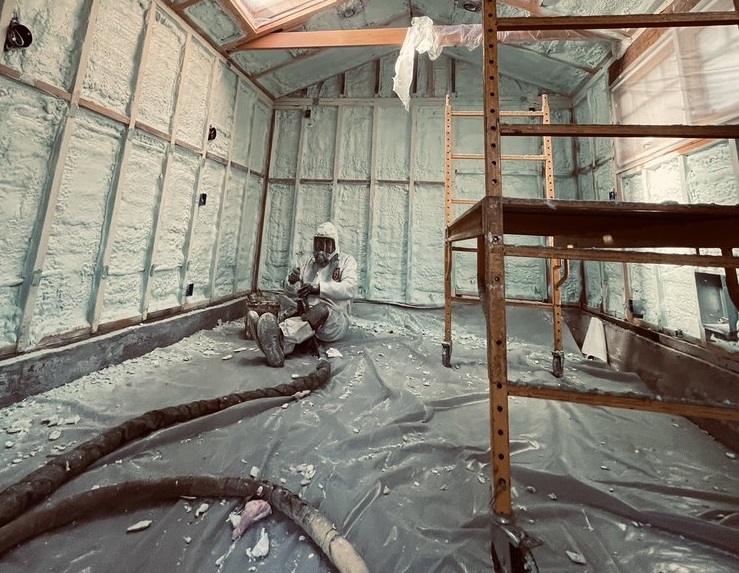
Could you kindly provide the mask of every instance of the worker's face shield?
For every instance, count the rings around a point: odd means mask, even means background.
[[[331,257],[335,250],[335,244],[333,239],[328,237],[318,237],[314,237],[314,246],[313,244],[314,260],[319,267],[324,267],[328,265]]]

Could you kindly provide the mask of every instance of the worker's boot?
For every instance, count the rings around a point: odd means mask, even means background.
[[[259,318],[259,314],[253,310],[249,310],[245,318],[246,322],[246,329],[249,334],[250,338],[255,341],[260,350],[262,350],[261,344],[260,344],[257,332],[257,325]]]
[[[319,328],[321,328],[328,318],[329,314],[329,310],[328,305],[324,302],[319,302],[314,305],[306,312],[301,317],[302,319],[309,323],[314,332],[317,332]]]
[[[276,318],[272,313],[264,313],[259,318],[256,329],[258,345],[265,356],[269,365],[273,367],[280,367],[284,366],[284,356],[283,335]]]

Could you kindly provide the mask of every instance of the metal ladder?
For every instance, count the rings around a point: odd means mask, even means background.
[[[563,262],[559,259],[548,259],[547,274],[547,283],[550,294],[549,301],[545,302],[515,299],[506,299],[506,304],[511,306],[542,307],[551,308],[553,315],[554,348],[552,354],[552,373],[558,378],[563,375],[564,361],[562,330],[561,286],[568,277],[569,268],[565,261],[563,273]],[[478,200],[471,199],[455,199],[453,195],[453,161],[458,160],[484,160],[486,156],[482,153],[454,153],[452,146],[452,117],[484,117],[484,111],[456,111],[452,109],[450,96],[447,94],[445,102],[445,228],[453,222],[454,205],[460,204],[473,206]],[[445,322],[444,339],[442,343],[442,362],[445,367],[451,367],[452,341],[452,317],[451,306],[453,301],[467,302],[480,300],[479,296],[458,292],[453,288],[452,263],[454,252],[478,253],[478,249],[474,247],[453,246],[451,242],[445,241],[444,279],[445,283]],[[543,153],[539,155],[501,155],[502,160],[519,161],[544,161],[545,199],[552,200],[555,196],[552,140],[551,136],[543,136]],[[541,118],[543,124],[551,124],[551,119],[548,95],[543,94],[540,111],[500,111],[500,117],[530,117]],[[547,237],[548,246],[553,246],[553,237]]]

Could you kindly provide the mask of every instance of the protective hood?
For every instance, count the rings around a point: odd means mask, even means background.
[[[340,251],[338,232],[337,228],[332,222],[326,222],[319,225],[315,233],[314,237],[324,237],[333,239],[335,247],[335,253],[339,253]]]

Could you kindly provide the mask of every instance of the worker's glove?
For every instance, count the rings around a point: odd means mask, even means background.
[[[320,284],[312,285],[314,284],[307,284],[302,286],[298,290],[298,296],[301,298],[305,298],[310,295],[320,295]]]
[[[299,268],[296,267],[291,270],[289,274],[287,279],[289,284],[293,284],[299,281],[301,277]]]

